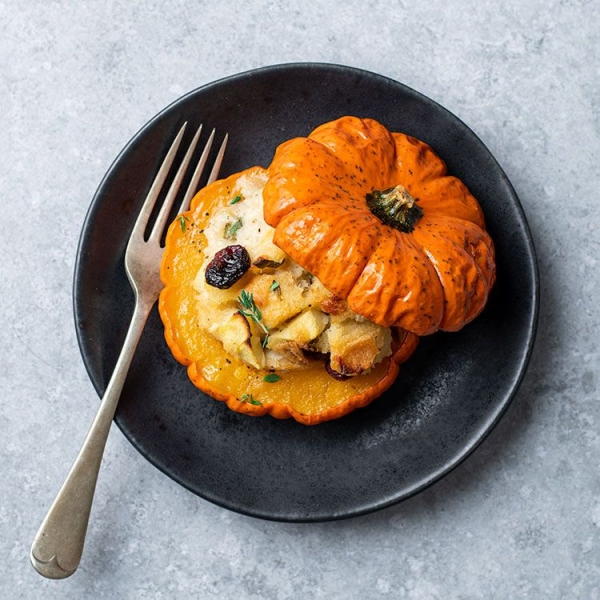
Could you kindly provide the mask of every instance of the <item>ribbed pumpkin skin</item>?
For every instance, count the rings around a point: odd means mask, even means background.
[[[295,138],[280,145],[268,170],[269,179],[263,192],[265,219],[276,231],[274,240],[292,259],[317,277],[330,290],[347,301],[352,310],[381,325],[396,326],[419,335],[427,335],[439,330],[456,331],[476,317],[484,307],[495,280],[495,256],[493,243],[486,230],[480,205],[461,181],[447,174],[446,165],[426,143],[401,133],[391,133],[375,120],[343,117],[317,128],[306,138]],[[385,224],[368,209],[366,195],[398,186],[404,186],[424,213],[409,234]]]
[[[371,402],[393,383],[399,371],[399,365],[411,355],[419,341],[416,335],[408,333],[397,343],[392,357],[385,359],[368,374],[356,376],[346,381],[337,381],[327,374],[322,363],[316,363],[305,370],[281,372],[281,379],[275,383],[268,383],[262,380],[270,371],[253,369],[235,357],[225,353],[221,344],[207,332],[195,326],[194,312],[198,310],[193,283],[203,261],[202,250],[207,242],[203,232],[216,208],[227,205],[234,195],[237,181],[243,172],[216,182],[200,191],[193,200],[190,211],[184,214],[184,228],[179,218],[169,227],[161,269],[161,278],[165,286],[159,298],[159,312],[165,327],[165,339],[176,360],[187,366],[190,379],[199,388],[215,399],[223,401],[234,411],[254,416],[269,414],[277,418],[291,417],[304,424],[310,425],[337,418]],[[261,404],[255,405],[239,399],[248,393]],[[256,167],[243,173],[263,171]]]

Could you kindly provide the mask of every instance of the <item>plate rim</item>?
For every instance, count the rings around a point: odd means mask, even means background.
[[[137,130],[110,164],[95,191],[82,224],[76,252],[72,284],[73,315],[79,351],[87,373],[94,388],[101,398],[102,393],[93,376],[91,363],[87,362],[83,338],[78,324],[80,320],[78,297],[78,282],[81,278],[83,255],[86,239],[95,215],[101,204],[102,190],[119,163],[144,133],[175,107],[189,98],[209,88],[257,75],[305,69],[330,70],[372,77],[402,88],[409,94],[421,102],[433,105],[459,124],[486,151],[512,198],[522,226],[522,233],[526,242],[528,270],[532,279],[531,316],[523,330],[527,337],[527,343],[520,347],[522,358],[512,374],[518,373],[516,377],[511,377],[510,392],[501,395],[502,401],[495,404],[495,409],[483,423],[470,434],[468,444],[462,445],[460,450],[421,482],[391,496],[387,496],[378,502],[362,503],[360,508],[351,511],[305,516],[276,514],[258,509],[249,510],[234,503],[226,503],[208,493],[199,492],[173,473],[164,468],[126,432],[125,424],[116,415],[114,421],[128,441],[149,463],[187,490],[213,504],[239,514],[276,522],[309,523],[327,522],[358,517],[396,505],[416,495],[435,484],[469,458],[491,433],[510,407],[521,386],[531,359],[536,341],[540,307],[540,275],[535,245],[527,217],[517,193],[501,165],[477,134],[461,119],[441,104],[407,85],[390,77],[361,68],[334,63],[302,61],[298,62],[287,62],[264,66],[228,75],[194,88],[171,102],[147,121]]]

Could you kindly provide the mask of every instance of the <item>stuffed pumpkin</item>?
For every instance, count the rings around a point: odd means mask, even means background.
[[[494,251],[478,203],[459,180],[446,174],[445,165],[426,144],[408,136],[389,132],[374,120],[345,117],[317,128],[306,138],[296,138],[280,145],[268,170],[257,166],[209,185],[196,195],[189,211],[178,217],[169,229],[160,275],[165,285],[158,303],[167,342],[176,359],[187,366],[191,382],[214,398],[225,402],[234,411],[256,416],[292,417],[307,425],[339,417],[372,401],[393,383],[403,362],[413,353],[420,335],[459,329],[482,310],[495,277]]]

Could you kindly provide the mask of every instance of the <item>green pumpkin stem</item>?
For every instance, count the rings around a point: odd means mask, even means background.
[[[370,211],[385,224],[405,233],[410,233],[416,224],[423,215],[422,209],[417,205],[414,197],[412,197],[405,187],[399,184],[392,188],[382,191],[376,190],[366,195],[366,201]]]

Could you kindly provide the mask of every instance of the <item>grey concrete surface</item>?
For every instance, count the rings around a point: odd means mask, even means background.
[[[598,256],[600,249],[600,3],[596,0],[470,0],[425,2],[362,0],[304,2],[301,8],[280,0],[219,1],[73,2],[57,0],[0,0],[0,254],[3,288],[0,298],[0,476],[0,597],[4,599],[333,598],[456,599],[557,598],[594,600],[600,597],[600,445]],[[535,239],[541,271],[542,298],[538,341],[526,379],[508,414],[474,455],[439,483],[408,502],[369,516],[337,523],[305,525],[266,522],[229,513],[190,494],[148,464],[115,428],[109,440],[81,568],[69,581],[42,580],[28,564],[28,547],[84,436],[98,403],[77,348],[72,313],[72,278],[79,233],[92,195],[115,156],[132,136],[155,113],[187,91],[224,76],[264,65],[298,61],[332,62],[368,69],[401,81],[443,104],[475,130],[505,169],[523,203]]]

